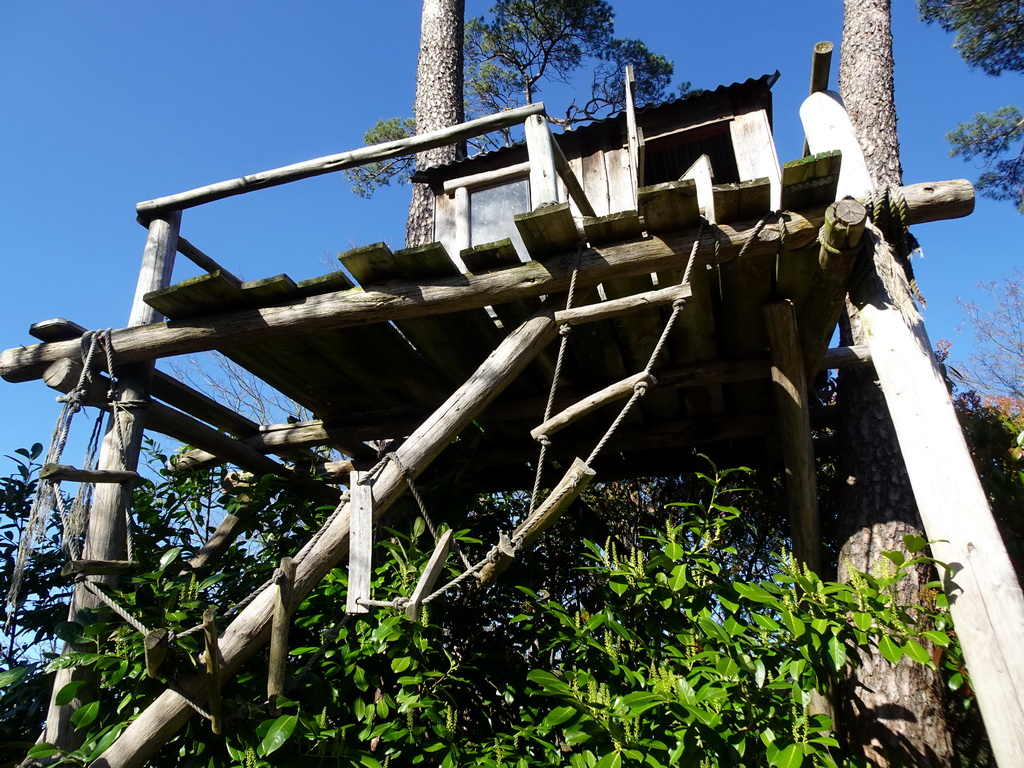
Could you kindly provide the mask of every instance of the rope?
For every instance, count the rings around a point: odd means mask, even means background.
[[[149,634],[150,630],[136,618],[129,613],[103,591],[97,587],[95,583],[84,578],[80,583],[88,591],[104,603],[115,613],[144,636]],[[176,636],[172,631],[167,639],[173,640]]]
[[[25,527],[22,532],[6,599],[6,617],[5,628],[9,630],[12,626],[19,603],[24,570],[34,551],[36,541],[40,540],[46,531],[52,511],[57,508],[63,520],[65,516],[58,480],[43,480],[39,484]],[[63,405],[58,416],[44,463],[58,464],[63,454],[73,418],[83,405],[92,379],[92,361],[101,340],[102,333],[90,331],[81,337],[83,370],[75,387],[67,394],[55,398]]]
[[[560,379],[572,326],[568,323],[564,323],[559,329],[560,341],[554,370],[542,421],[547,421],[551,415]],[[546,461],[546,454],[550,441],[545,438],[541,440],[535,475],[534,485],[531,494],[528,516],[533,513],[539,496],[543,471]],[[573,307],[579,269],[586,246],[585,239],[580,239],[577,243],[566,302],[566,309]]]

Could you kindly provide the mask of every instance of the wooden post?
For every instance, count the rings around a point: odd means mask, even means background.
[[[817,272],[815,276],[814,289],[800,307],[798,324],[804,331],[803,357],[808,377],[813,377],[818,370],[823,356],[845,306],[847,284],[861,250],[861,243],[868,214],[864,206],[855,200],[845,199],[832,204],[826,211],[822,232]]]
[[[373,493],[372,482],[363,482],[367,479],[367,473],[359,471],[351,471],[349,480],[350,496],[349,514],[350,526],[347,603],[346,612],[350,614],[361,614],[369,612],[369,608],[359,601],[370,599],[372,566],[373,522]]]
[[[827,90],[830,76],[830,68],[834,44],[828,41],[817,42],[813,49],[809,95],[821,91]],[[809,147],[808,142],[805,138],[803,152],[804,157],[809,154]]]
[[[289,628],[293,603],[293,586],[296,568],[294,560],[286,556],[281,561],[275,576],[274,599],[267,690],[270,712],[273,716],[279,713],[276,704],[277,697],[283,695],[287,661]]]
[[[98,461],[100,471],[136,472],[143,434],[144,419],[137,405],[147,400],[154,365],[150,360],[121,367],[119,400],[125,407],[110,413]],[[122,484],[105,483],[98,486],[94,495],[82,557],[90,560],[113,561],[126,559],[126,523],[131,495],[130,487]],[[180,213],[173,213],[151,221],[135,296],[129,320],[129,327],[148,325],[161,320],[160,316],[142,301],[142,295],[169,285],[180,224]],[[77,699],[65,705],[56,705],[56,695],[69,681],[87,679],[84,670],[76,667],[57,670],[45,727],[41,740],[70,751],[80,746],[81,740],[70,721],[71,714],[84,702]],[[69,609],[69,621],[78,621],[80,612],[97,604],[97,599],[79,585],[74,592]],[[109,584],[116,583],[116,575],[100,575],[87,578]],[[83,650],[68,642],[63,652]],[[121,418],[121,429],[116,428],[115,418]]]
[[[531,206],[533,210],[558,202],[554,153],[552,147],[552,138],[546,121],[542,115],[530,115],[525,122],[525,129],[527,148],[530,164],[530,178]]]
[[[212,607],[205,610],[203,614],[203,624],[205,647],[205,659],[208,695],[207,700],[208,709],[211,715],[211,728],[213,733],[218,735],[222,733],[221,710],[221,693],[220,654],[218,640],[218,632],[215,621],[216,615],[215,611]]]
[[[816,478],[807,394],[808,388],[806,369],[803,358],[793,305],[787,301],[765,305],[764,315],[769,338],[774,399],[779,419],[779,430],[786,467],[786,488],[794,556],[816,573],[821,573],[821,551],[822,545],[817,501]]]
[[[416,478],[472,420],[494,400],[558,334],[550,303],[503,340],[472,376],[414,432],[397,451],[401,464]],[[93,762],[92,768],[141,768],[174,733],[191,718],[193,710],[179,694],[168,689],[141,713],[103,754]],[[273,591],[267,590],[246,607],[235,619],[220,639],[223,675],[232,675],[268,640],[273,612]],[[347,551],[350,527],[348,514],[338,514],[318,539],[305,547],[295,556],[296,571],[292,598],[297,601],[307,596]],[[406,479],[392,461],[381,470],[374,483],[375,516],[383,515],[408,487]],[[205,676],[194,676],[177,682],[187,694],[201,697],[205,686]]]
[[[906,280],[889,247],[874,228],[867,233],[875,268],[863,279],[851,286],[850,296],[858,308],[867,343],[899,441],[920,514],[935,557],[951,567],[944,579],[953,617],[994,754],[1000,766],[1024,766],[1024,665],[1019,660],[1024,643],[1024,597],[983,491],[922,320],[913,303]]]

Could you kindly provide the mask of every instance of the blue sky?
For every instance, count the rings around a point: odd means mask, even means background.
[[[374,3],[179,0],[173,4],[118,0],[100,2],[12,0],[0,6],[0,101],[6,108],[0,127],[0,231],[3,271],[0,306],[0,349],[30,342],[30,323],[61,315],[88,327],[120,327],[126,323],[145,234],[135,220],[134,203],[236,176],[355,148],[374,119],[411,112],[419,28],[417,0],[384,0]],[[812,45],[820,40],[841,41],[841,2],[818,0],[772,4],[750,0],[710,3],[622,0],[616,4],[618,36],[641,38],[675,62],[678,77],[708,88],[779,70],[783,75],[774,88],[776,137],[782,162],[799,157],[803,140],[796,111],[807,90]],[[326,176],[185,212],[182,235],[246,280],[287,272],[298,280],[328,271],[323,261],[352,246],[383,240],[401,246],[408,189],[389,189],[369,201],[354,196],[341,176]],[[975,113],[1022,101],[1021,76],[988,77],[968,70],[952,49],[952,36],[919,22],[912,2],[896,2],[894,10],[897,102],[906,183],[976,176],[975,168],[949,156],[944,134]],[[977,298],[976,282],[995,280],[1020,263],[1024,221],[1009,204],[981,200],[969,219],[925,225],[915,230],[927,257],[915,265],[928,305],[926,319],[932,340],[952,338],[954,356],[967,356],[970,340],[956,331],[961,316],[954,297]],[[0,454],[49,437],[58,408],[42,383],[0,384],[3,413]],[[468,13],[482,13],[490,3],[467,0]],[[181,259],[175,278],[189,277],[191,265]],[[565,101],[553,93],[540,95],[556,108]]]

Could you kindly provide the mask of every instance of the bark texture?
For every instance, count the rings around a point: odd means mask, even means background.
[[[839,579],[846,582],[850,568],[870,572],[879,567],[882,550],[904,550],[903,535],[923,536],[922,525],[891,420],[873,369],[844,371],[840,375],[838,397],[841,409],[842,438],[840,476],[845,480],[839,511]],[[943,700],[944,689],[940,674],[904,659],[895,669],[878,652],[865,659],[838,695],[839,727],[848,744],[881,766],[951,767],[953,751]],[[840,90],[876,187],[902,184],[895,110],[890,0],[844,0],[844,27],[839,76]],[[899,600],[910,605],[922,602],[922,586],[933,577],[929,570],[920,568],[899,583]],[[848,318],[843,331],[844,343],[863,340],[855,309],[848,303]]]
[[[417,134],[456,125],[464,121],[463,74],[463,49],[465,0],[423,0],[420,49],[418,62],[415,110]],[[414,183],[406,230],[406,247],[413,247],[427,244],[433,240],[433,196],[426,184]],[[449,162],[458,159],[462,153],[460,147],[453,145],[417,154],[416,165],[418,169]]]
[[[902,179],[894,93],[894,64],[892,46],[890,0],[844,0],[844,26],[840,60],[839,81],[840,92],[876,186],[899,185]]]

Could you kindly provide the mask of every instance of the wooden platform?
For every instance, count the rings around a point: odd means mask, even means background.
[[[690,271],[691,294],[654,370],[658,382],[620,428],[596,468],[615,475],[670,473],[683,466],[694,449],[739,451],[746,462],[762,454],[774,424],[763,308],[766,302],[791,299],[798,308],[809,306],[820,278],[818,239],[804,237],[799,248],[786,241],[778,213],[769,215],[768,180],[717,186],[713,191],[719,226],[700,227],[701,255]],[[535,294],[468,309],[320,331],[263,336],[216,346],[221,352],[310,411],[319,423],[313,428],[281,426],[273,432],[293,448],[328,443],[359,459],[374,453],[365,444],[401,440],[469,376],[507,334],[541,305],[543,286]],[[387,295],[394,285],[456,283],[463,277],[440,244],[394,252],[381,243],[340,254],[340,271],[297,283],[285,275],[244,283],[216,271],[146,295],[146,302],[169,318],[169,328],[183,327],[238,310],[286,305],[329,293],[354,298],[368,291]],[[693,182],[679,182],[640,189],[638,210],[576,222],[562,204],[516,217],[533,265],[565,274],[580,257],[582,275],[601,247],[613,245],[620,250],[674,237],[701,225]],[[538,447],[528,432],[541,421],[554,370],[557,343],[552,345],[491,405],[462,439],[473,446],[473,466],[490,487],[526,487]],[[617,317],[573,327],[558,392],[555,411],[645,368],[672,306],[641,306]],[[679,284],[690,254],[679,251],[669,268],[625,276],[580,288],[574,304],[585,306],[626,299]],[[782,199],[819,210],[834,199],[839,157],[831,154],[787,165]],[[554,437],[549,455],[562,464],[588,453],[618,413],[621,401],[599,409]],[[509,242],[503,241],[460,254],[475,277],[524,268]],[[715,241],[728,241],[723,229],[755,231],[762,218],[778,242],[765,247],[763,232],[754,251],[738,256],[730,239],[728,259],[721,258]],[[801,316],[802,336],[823,350],[836,317]]]

